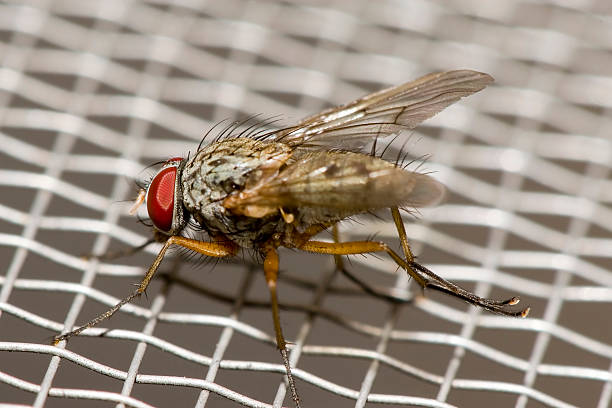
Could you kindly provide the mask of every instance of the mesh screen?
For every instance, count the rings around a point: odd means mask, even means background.
[[[280,293],[283,329],[292,346],[291,358],[303,406],[421,406],[608,407],[612,398],[612,118],[612,18],[609,1],[393,1],[277,2],[236,0],[120,1],[29,1],[0,3],[0,351],[0,402],[40,407],[169,407],[291,406],[284,384],[284,370],[275,346],[267,292],[261,268],[248,257],[214,265],[178,256],[166,259],[147,296],[123,308],[114,318],[59,347],[50,346],[50,338],[67,326],[84,323],[132,291],[160,247],[153,245],[133,256],[104,260],[85,257],[143,244],[152,232],[127,213],[136,191],[133,181],[148,163],[193,151],[204,132],[220,121],[259,113],[288,125],[305,116],[387,86],[402,83],[428,72],[468,68],[490,73],[497,83],[449,108],[400,140],[415,159],[429,155],[422,167],[450,188],[445,204],[405,218],[408,234],[420,261],[435,272],[484,296],[502,298],[518,295],[533,311],[527,319],[502,318],[428,290],[423,297],[387,257],[351,257],[346,265],[371,286],[403,296],[417,295],[411,303],[398,305],[364,294],[335,270],[331,257],[282,250]],[[400,248],[389,213],[363,218],[341,225],[342,240],[376,237]]]

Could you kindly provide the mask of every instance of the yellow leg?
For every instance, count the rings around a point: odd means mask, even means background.
[[[280,320],[277,292],[277,284],[279,265],[279,258],[276,248],[269,248],[265,254],[264,267],[265,278],[267,283],[270,295],[272,309],[273,321],[275,332],[277,346],[280,352],[286,371],[289,386],[291,394],[297,408],[301,407],[294,379],[292,375],[286,347],[286,342],[283,335]]]
[[[364,292],[376,297],[395,303],[405,303],[409,301],[408,299],[394,296],[387,293],[382,293],[370,286],[355,275],[348,269],[345,266],[341,255],[335,254],[334,258],[337,269],[345,275],[345,277],[361,288]],[[337,224],[332,225],[332,234],[335,244],[340,242]]]
[[[408,263],[414,262],[414,257],[407,239],[407,235],[405,229],[401,216],[397,207],[392,207],[391,210],[392,216],[398,232],[402,249],[405,255],[406,259]]]
[[[406,239],[407,257],[408,261],[404,260],[383,242],[367,241],[359,241],[335,243],[316,241],[311,240],[301,245],[299,249],[310,252],[334,255],[344,255],[361,254],[377,252],[386,252],[398,265],[406,270],[422,288],[430,287],[459,298],[471,304],[482,307],[488,310],[502,315],[524,317],[529,313],[529,308],[519,311],[508,310],[508,306],[516,305],[519,301],[518,296],[505,300],[499,301],[491,299],[482,298],[442,278],[423,266],[415,262]]]
[[[335,255],[349,255],[369,253],[380,252],[385,252],[390,255],[393,260],[401,267],[405,269],[421,286],[426,287],[427,281],[421,275],[412,271],[409,265],[396,253],[383,242],[369,241],[357,241],[337,243],[331,243],[311,240],[299,247],[299,249],[310,252]]]
[[[223,257],[235,255],[236,251],[235,245],[226,241],[221,243],[200,241],[178,236],[172,236],[167,239],[160,251],[136,290],[107,311],[99,315],[84,325],[70,332],[54,337],[53,344],[56,344],[62,341],[79,334],[86,329],[92,327],[109,318],[119,310],[124,305],[128,303],[145,292],[150,282],[161,263],[170,245],[178,245],[183,247],[208,256],[217,257]]]

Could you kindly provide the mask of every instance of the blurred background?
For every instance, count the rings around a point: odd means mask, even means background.
[[[351,257],[345,265],[374,288],[416,299],[400,306],[366,295],[336,271],[331,257],[281,250],[281,318],[286,338],[293,342],[291,357],[303,407],[423,406],[430,407],[609,407],[612,400],[612,10],[609,1],[303,1],[119,1],[43,0],[0,3],[0,402],[39,407],[216,407],[293,405],[284,388],[284,369],[274,344],[271,316],[262,270],[247,257],[214,265],[168,257],[145,297],[123,308],[113,319],[57,348],[50,345],[50,338],[67,326],[84,323],[132,291],[160,247],[153,245],[138,254],[109,260],[91,259],[85,255],[120,251],[147,241],[152,231],[127,213],[137,190],[133,180],[147,178],[146,165],[194,150],[204,133],[221,120],[238,120],[254,114],[281,119],[278,126],[288,126],[305,116],[385,87],[409,81],[429,72],[465,68],[491,73],[497,82],[398,138],[420,166],[449,187],[446,203],[405,218],[408,235],[421,262],[440,275],[486,297],[504,298],[517,295],[532,308],[528,319],[500,318],[433,291],[421,293],[387,257]],[[398,250],[399,243],[388,212],[341,225],[342,240],[361,239],[375,234]]]

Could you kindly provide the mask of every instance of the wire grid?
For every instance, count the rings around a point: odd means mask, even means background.
[[[406,216],[408,233],[422,262],[441,275],[488,297],[520,296],[533,310],[527,320],[498,317],[430,292],[401,307],[361,294],[334,272],[333,262],[325,257],[282,251],[281,302],[292,307],[281,315],[286,336],[293,341],[291,359],[304,406],[423,406],[608,407],[612,398],[612,184],[609,171],[612,160],[612,19],[607,1],[411,1],[264,2],[260,1],[39,1],[3,2],[0,6],[1,69],[0,200],[1,243],[0,402],[38,406],[251,406],[292,405],[284,387],[284,369],[275,348],[265,289],[259,267],[246,261],[208,266],[165,260],[166,279],[155,280],[148,298],[124,307],[117,316],[59,348],[49,345],[50,336],[96,315],[127,293],[151,261],[155,246],[136,256],[103,261],[80,256],[139,245],[149,237],[150,231],[127,213],[134,192],[131,181],[147,163],[192,151],[204,132],[220,120],[258,113],[268,117],[280,114],[284,125],[328,106],[343,103],[387,85],[398,84],[428,72],[466,67],[493,74],[497,83],[431,119],[404,140],[414,157],[432,154],[425,166],[450,188],[446,205],[424,210],[417,220]],[[370,283],[403,296],[415,290],[387,258],[351,258],[349,267]],[[398,247],[389,216],[383,222],[367,218],[340,228],[344,240],[374,233]]]

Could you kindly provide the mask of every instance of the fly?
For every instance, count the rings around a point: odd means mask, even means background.
[[[77,329],[55,337],[54,344],[76,335],[110,317],[124,305],[144,293],[170,246],[179,246],[210,257],[232,257],[241,249],[253,250],[261,259],[270,296],[276,342],[286,369],[289,387],[296,406],[300,404],[280,323],[277,290],[279,263],[278,248],[283,247],[336,256],[385,252],[423,288],[434,288],[497,314],[526,317],[530,309],[514,310],[518,297],[500,301],[480,297],[440,277],[414,260],[398,208],[415,208],[436,205],[444,195],[445,187],[428,175],[409,171],[374,154],[363,151],[367,144],[414,127],[463,97],[479,91],[494,81],[490,75],[468,70],[457,70],[426,75],[414,81],[371,94],[346,105],[329,109],[301,121],[293,127],[248,136],[222,137],[207,145],[200,145],[192,158],[173,158],[166,161],[147,187],[140,192],[136,207],[146,200],[147,210],[153,224],[155,237],[163,246],[137,289],[109,310]],[[395,223],[403,252],[402,257],[384,243],[375,241],[325,242],[312,239],[320,232],[351,216],[389,207]],[[194,224],[208,234],[206,240],[193,239],[186,233]]]

